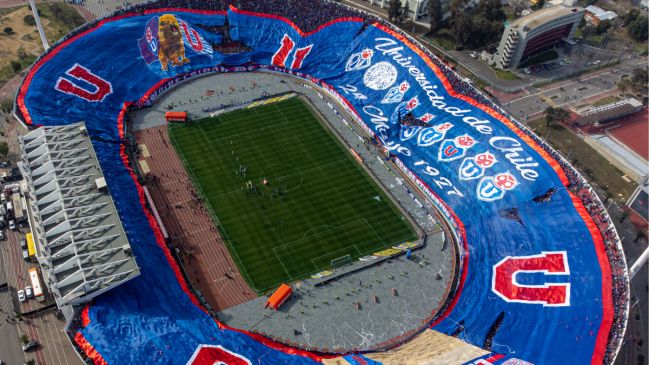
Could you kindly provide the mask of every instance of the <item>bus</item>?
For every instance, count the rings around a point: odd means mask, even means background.
[[[41,302],[45,301],[45,297],[43,293],[39,278],[37,269],[33,268],[29,270],[29,272],[30,276],[35,299],[40,302]]]
[[[26,235],[26,239],[28,248],[28,252],[30,260],[35,263],[36,263],[38,259],[37,259],[35,246],[34,239],[32,233],[27,233]]]
[[[25,221],[25,216],[21,200],[21,197],[19,193],[14,193],[13,195],[12,193],[12,198],[14,214],[15,219],[17,223],[21,223]]]

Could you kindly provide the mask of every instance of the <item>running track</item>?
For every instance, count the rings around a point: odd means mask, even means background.
[[[186,270],[195,287],[201,292],[214,311],[218,312],[256,298],[255,292],[248,287],[238,271],[222,240],[201,203],[197,203],[191,193],[195,189],[186,174],[182,164],[173,147],[168,140],[166,125],[133,132],[135,140],[138,145],[145,144],[151,157],[139,156],[138,160],[145,160],[156,179],[155,183],[147,183],[151,196],[169,235],[179,237],[181,251],[191,251],[192,260],[185,254],[182,259]],[[225,277],[227,272],[233,279]],[[178,244],[178,240],[174,240],[174,244]]]

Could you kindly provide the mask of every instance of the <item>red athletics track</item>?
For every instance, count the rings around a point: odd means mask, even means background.
[[[201,203],[197,203],[191,193],[194,189],[173,147],[168,140],[166,125],[133,132],[137,144],[146,146],[151,157],[138,156],[138,161],[145,160],[150,170],[150,175],[155,176],[155,182],[148,182],[147,187],[169,236],[179,236],[180,251],[191,251],[191,260],[186,254],[182,256],[186,271],[196,287],[216,312],[235,306],[257,297],[242,278],[214,225]],[[225,277],[226,272],[232,279]],[[179,244],[176,239],[173,244]]]

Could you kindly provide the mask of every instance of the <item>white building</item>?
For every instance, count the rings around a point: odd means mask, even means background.
[[[507,25],[496,54],[493,59],[499,69],[516,68],[519,64],[532,57],[547,50],[554,48],[572,39],[584,14],[584,8],[569,6],[552,6],[532,13],[516,20]]]
[[[596,24],[603,20],[613,20],[618,16],[615,12],[611,11],[607,11],[595,6],[591,5],[585,8],[586,15],[590,20]]]

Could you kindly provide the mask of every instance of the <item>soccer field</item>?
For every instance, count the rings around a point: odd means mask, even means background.
[[[170,139],[199,193],[203,195],[207,210],[211,208],[221,226],[219,230],[242,274],[256,290],[263,290],[329,268],[332,260],[348,254],[353,258],[376,252],[381,248],[417,238],[410,224],[332,134],[298,97],[289,100],[254,108],[239,110],[216,117],[202,119],[186,125],[169,125]],[[248,181],[252,182],[258,193],[245,188]],[[246,167],[246,173],[240,172],[240,164]],[[265,179],[269,182],[266,186],[261,182]]]

